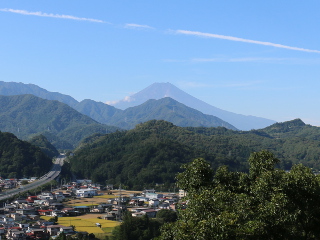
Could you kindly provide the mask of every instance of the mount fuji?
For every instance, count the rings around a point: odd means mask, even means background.
[[[264,128],[276,122],[276,121],[264,118],[248,115],[250,116],[235,113],[220,109],[194,97],[178,88],[170,83],[154,83],[141,91],[115,103],[108,103],[111,105],[119,109],[125,109],[139,105],[151,99],[157,100],[162,98],[169,97],[187,106],[195,109],[205,114],[212,115],[221,119],[233,125],[238,129],[243,130],[259,129]]]

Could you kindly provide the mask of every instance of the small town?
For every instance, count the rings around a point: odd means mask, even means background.
[[[113,226],[119,225],[122,220],[123,213],[129,211],[133,217],[141,217],[145,215],[151,218],[155,218],[158,211],[164,209],[175,211],[177,202],[185,195],[184,191],[180,190],[179,194],[173,193],[157,193],[154,189],[144,190],[143,192],[135,191],[129,191],[121,189],[113,189],[113,185],[108,185],[102,188],[101,184],[95,184],[90,180],[78,180],[69,184],[63,185],[59,188],[41,192],[36,195],[29,195],[25,197],[16,196],[11,203],[7,200],[0,209],[0,232],[1,238],[13,240],[42,239],[54,239],[62,233],[67,236],[80,235],[90,237],[93,233],[89,231],[84,231],[79,227],[72,224],[74,220],[69,220],[64,225],[59,223],[64,218],[75,218],[81,216],[91,216],[91,228],[98,232],[104,233],[101,229],[102,225],[101,221],[106,220],[113,222]],[[26,180],[5,179],[1,181],[2,188],[17,188],[21,189],[21,182]],[[36,181],[34,178],[28,181]],[[94,234],[92,238],[96,237]]]

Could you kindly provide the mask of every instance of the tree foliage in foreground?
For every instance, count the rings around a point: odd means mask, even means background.
[[[294,165],[289,173],[275,168],[278,161],[273,154],[266,151],[252,153],[249,159],[250,168],[249,173],[230,172],[226,167],[220,167],[214,175],[209,163],[202,159],[197,159],[186,165],[183,173],[178,174],[178,186],[187,191],[187,209],[179,211],[178,220],[172,223],[167,223],[162,227],[161,240],[168,239],[172,240],[195,239],[199,240],[216,239],[320,239],[320,233],[320,181],[319,176],[314,175],[310,169],[302,165]]]
[[[124,214],[124,218],[122,224],[116,227],[112,233],[112,235],[111,240],[148,240],[152,239],[160,234],[160,230],[161,222],[154,219],[149,219],[147,215],[145,215],[141,217],[133,217],[129,211]]]

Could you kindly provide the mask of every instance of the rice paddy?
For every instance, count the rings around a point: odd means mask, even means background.
[[[102,237],[108,235],[110,235],[114,227],[118,226],[120,223],[116,221],[115,221],[100,219],[98,217],[102,216],[98,214],[88,214],[86,215],[74,217],[59,217],[58,219],[58,223],[56,224],[67,226],[71,226],[71,225],[75,226],[75,231],[84,231],[86,232],[95,234],[98,238],[100,236]],[[42,219],[48,220],[52,217],[50,216],[43,216]],[[96,222],[101,224],[101,228],[96,226]]]
[[[98,196],[94,196],[94,198],[107,198],[105,199],[115,198],[115,195],[100,195]]]

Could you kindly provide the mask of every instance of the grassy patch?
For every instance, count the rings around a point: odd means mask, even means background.
[[[74,206],[90,206],[88,207],[93,206],[98,206],[99,204],[85,203],[78,203],[76,204],[71,205]]]

